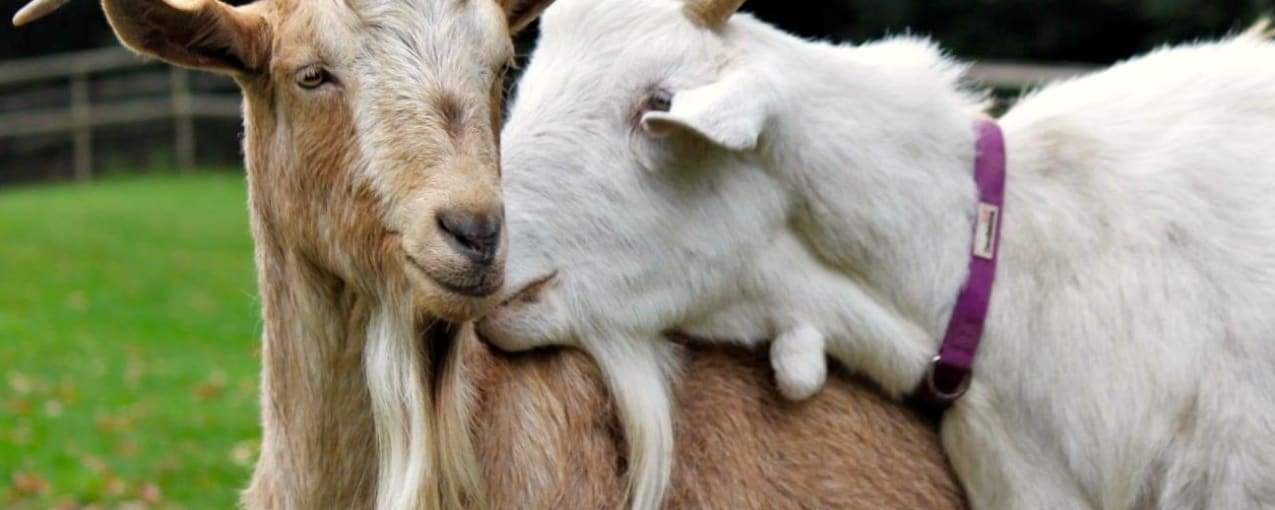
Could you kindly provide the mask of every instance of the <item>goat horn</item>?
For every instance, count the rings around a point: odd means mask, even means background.
[[[741,7],[745,0],[687,0],[684,10],[688,17],[697,24],[715,30],[722,28],[733,14]]]
[[[1243,35],[1264,39],[1275,38],[1275,27],[1272,26],[1272,18],[1262,18],[1246,31]]]
[[[71,0],[32,0],[19,10],[12,19],[13,26],[21,26],[39,19],[51,13],[69,2]]]

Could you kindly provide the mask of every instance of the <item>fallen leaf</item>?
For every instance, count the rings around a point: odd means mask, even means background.
[[[146,483],[140,491],[140,498],[145,502],[151,504],[158,504],[162,499],[162,493],[160,487],[154,483]]]
[[[69,496],[65,496],[60,498],[53,508],[56,510],[81,510],[74,497]]]
[[[123,495],[127,489],[127,485],[123,479],[115,475],[108,475],[104,487],[106,494],[112,497],[118,497]]]
[[[227,378],[225,373],[221,371],[216,371],[211,374],[208,380],[195,388],[195,395],[197,399],[205,401],[214,399],[224,393],[227,385]]]
[[[12,443],[17,446],[23,446],[29,444],[32,438],[32,429],[30,425],[25,423],[17,426],[10,432],[9,437]]]
[[[19,372],[9,372],[7,375],[7,380],[10,387],[17,395],[24,395],[30,393],[33,389],[33,384],[30,378]]]
[[[29,416],[34,410],[34,405],[28,398],[19,398],[10,401],[7,403],[7,407],[12,415],[20,417]]]
[[[59,401],[50,399],[45,401],[43,406],[44,412],[47,417],[54,418],[60,417],[63,412],[63,405]]]
[[[118,455],[126,457],[135,457],[140,451],[140,446],[134,441],[125,440],[117,443],[114,448],[114,452]]]
[[[117,506],[117,510],[147,510],[148,506],[144,502],[136,501],[126,501],[121,503]]]
[[[143,376],[144,370],[144,366],[141,359],[135,355],[130,355],[127,360],[125,368],[124,379],[124,383],[127,388],[131,390],[136,390],[139,386],[140,381]]]
[[[108,466],[103,458],[93,455],[88,455],[81,458],[81,463],[90,471],[96,474],[101,474],[105,472]]]
[[[52,489],[51,484],[45,479],[37,475],[20,472],[15,472],[12,476],[12,487],[14,491],[20,494],[31,495],[46,495],[50,493]]]
[[[253,459],[254,455],[252,446],[244,443],[238,443],[230,450],[230,459],[237,465],[246,467],[249,466]]]
[[[85,292],[81,290],[75,290],[67,297],[67,307],[74,311],[81,311],[87,309],[87,296]]]

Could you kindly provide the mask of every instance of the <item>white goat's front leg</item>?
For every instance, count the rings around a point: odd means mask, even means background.
[[[982,388],[973,387],[944,416],[940,426],[943,446],[964,489],[971,508],[981,510],[1054,509],[1085,510],[1102,507],[1080,489],[1056,452],[1041,451],[1032,439],[1022,435],[1015,426],[997,414],[995,406],[991,405]]]
[[[595,359],[613,397],[628,447],[628,492],[632,510],[657,510],[661,507],[671,479],[674,450],[671,380],[675,371],[673,344],[662,337],[621,339],[590,337],[584,341],[583,349]]]
[[[827,366],[825,352],[825,337],[821,332],[806,324],[800,324],[795,327],[781,333],[773,342],[770,350],[771,362],[781,394],[788,399],[796,401],[804,400],[816,394],[824,385],[827,375]]]

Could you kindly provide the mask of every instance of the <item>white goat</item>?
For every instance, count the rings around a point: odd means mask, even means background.
[[[800,41],[746,15],[728,17],[739,2],[659,0],[560,0],[545,14],[542,38],[521,85],[504,137],[505,196],[511,238],[507,304],[478,325],[486,338],[514,351],[547,344],[577,344],[597,357],[617,398],[630,443],[634,507],[655,508],[667,483],[671,430],[662,331],[681,330],[706,338],[778,338],[772,350],[782,389],[791,397],[807,396],[823,379],[821,349],[899,398],[916,387],[936,351],[967,273],[978,199],[972,174],[980,99],[960,89],[962,68],[925,40],[903,37],[855,47]],[[1008,183],[998,279],[971,386],[942,419],[942,439],[975,509],[1275,508],[1275,95],[1275,46],[1255,32],[1221,41],[1166,49],[1036,93],[1000,120],[1008,145]]]

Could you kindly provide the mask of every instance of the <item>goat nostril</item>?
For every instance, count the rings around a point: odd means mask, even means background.
[[[438,214],[437,221],[440,229],[457,250],[477,263],[488,264],[493,261],[498,250],[503,219],[502,215],[453,211],[443,211]]]

